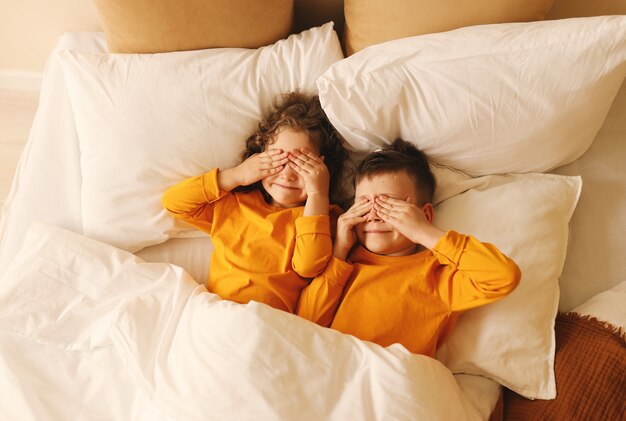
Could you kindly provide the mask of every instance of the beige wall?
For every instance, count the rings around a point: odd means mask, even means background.
[[[68,31],[94,31],[100,29],[97,13],[93,2],[88,0],[0,0],[0,69],[9,69],[19,71],[42,72],[47,58],[62,33]]]
[[[100,29],[97,13],[92,0],[0,0],[0,72],[8,70],[14,71],[41,72],[48,56],[62,33],[66,31],[94,31]],[[598,14],[626,14],[626,0],[557,0],[550,17],[557,18]],[[323,20],[325,16],[340,17],[343,0],[296,0],[296,11],[300,18],[308,16],[312,23]],[[298,23],[301,28],[307,24]]]

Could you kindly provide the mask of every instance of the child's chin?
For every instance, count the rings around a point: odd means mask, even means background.
[[[389,253],[389,248],[387,244],[383,244],[377,241],[368,241],[363,245],[371,252],[377,254],[384,254],[382,255]]]
[[[292,208],[302,206],[304,206],[306,202],[302,201],[294,200],[290,200],[289,198],[285,198],[277,197],[278,198],[274,198],[274,202],[285,208]]]

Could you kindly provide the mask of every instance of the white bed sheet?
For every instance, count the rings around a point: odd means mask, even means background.
[[[121,420],[170,419],[198,420],[211,419],[316,420],[375,419],[460,419],[472,421],[483,417],[463,393],[449,370],[434,358],[411,354],[403,346],[382,347],[314,324],[296,316],[254,302],[244,305],[218,299],[177,266],[161,263],[147,263],[126,252],[51,225],[35,223],[28,232],[24,248],[0,280],[0,337],[7,346],[2,348],[0,363],[3,392],[0,396],[0,415],[7,419],[117,419]]]
[[[109,420],[166,421],[170,419],[159,412],[150,402],[149,398],[135,386],[125,368],[122,360],[113,347],[82,351],[72,351],[41,343],[35,339],[8,332],[0,332],[0,420]]]

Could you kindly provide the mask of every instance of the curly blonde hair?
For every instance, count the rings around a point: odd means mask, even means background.
[[[324,156],[324,162],[328,169],[330,175],[329,198],[331,203],[340,204],[345,202],[347,197],[345,182],[346,162],[349,155],[344,146],[344,140],[331,124],[321,106],[318,95],[312,96],[297,92],[292,92],[278,97],[270,114],[258,124],[257,130],[246,139],[246,147],[240,156],[243,161],[255,154],[265,151],[268,145],[273,143],[280,129],[285,127],[305,133],[312,145],[317,147],[320,155]],[[268,195],[260,181],[248,186],[241,186],[236,190],[247,191],[259,189],[268,199]]]

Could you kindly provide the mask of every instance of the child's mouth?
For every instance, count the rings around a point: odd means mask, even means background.
[[[294,190],[298,190],[297,189],[296,187],[291,187],[278,184],[275,184],[275,186],[280,187],[284,189]]]

